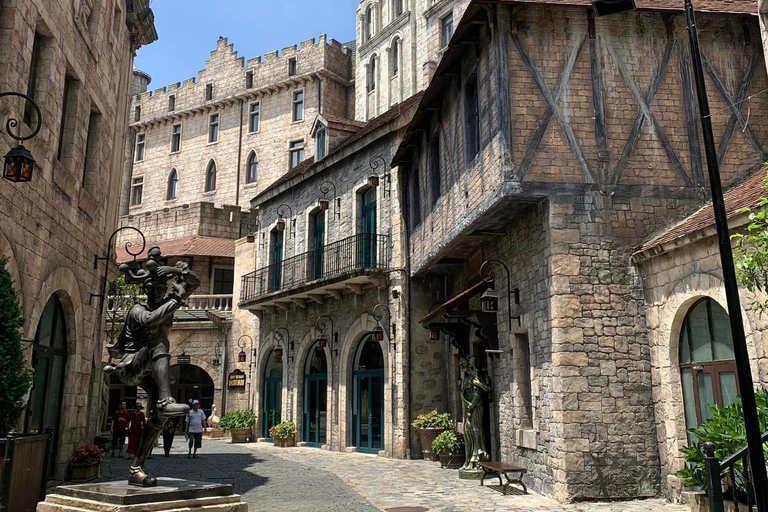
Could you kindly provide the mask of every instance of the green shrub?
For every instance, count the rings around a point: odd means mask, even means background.
[[[283,422],[270,428],[269,431],[270,436],[274,439],[287,439],[293,437],[295,437],[297,432],[295,422]]]
[[[463,450],[464,446],[464,439],[462,434],[452,430],[446,430],[438,435],[432,442],[431,446],[434,453],[439,454],[456,454]]]
[[[677,476],[684,479],[687,486],[705,489],[706,485],[705,474],[703,444],[711,441],[715,446],[715,455],[720,462],[724,460],[746,446],[746,439],[741,399],[735,403],[728,406],[713,405],[710,409],[712,417],[697,427],[689,431],[695,439],[686,446],[680,449],[686,463],[685,468],[677,472]],[[768,428],[768,390],[756,391],[756,398],[761,432],[765,432]],[[736,491],[744,493],[744,473],[743,464],[740,460],[734,466]]]
[[[23,399],[30,387],[32,380],[32,375],[27,369],[27,365],[21,347],[22,329],[24,318],[19,302],[17,293],[13,286],[10,274],[6,269],[7,260],[0,258],[0,363],[0,411],[0,438],[17,426],[17,421],[23,409]]]
[[[416,418],[412,423],[413,428],[419,429],[434,428],[439,428],[450,429],[453,425],[449,413],[439,413],[436,409],[431,412],[419,415]]]
[[[249,428],[251,428],[256,422],[257,417],[251,410],[241,410],[225,414],[221,419],[220,424],[220,428],[227,430]]]

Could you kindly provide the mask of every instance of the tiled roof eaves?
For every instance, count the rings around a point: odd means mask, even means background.
[[[750,0],[693,0],[694,9],[698,12],[704,12],[730,14],[746,14],[757,15],[757,2]],[[473,0],[477,3],[535,4],[544,4],[566,6],[578,6],[591,7],[591,0]],[[636,9],[641,10],[668,11],[684,11],[684,3],[680,0],[636,0]]]

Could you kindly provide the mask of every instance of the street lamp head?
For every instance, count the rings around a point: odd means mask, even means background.
[[[498,313],[499,306],[498,299],[499,299],[498,295],[493,288],[488,288],[481,297],[481,308],[483,312]]]
[[[285,231],[286,225],[286,223],[284,219],[283,218],[279,218],[276,225],[276,230],[279,231]]]
[[[328,345],[328,340],[329,340],[328,336],[321,332],[317,336],[316,341],[319,347],[322,348],[326,348]]]
[[[380,342],[384,340],[384,330],[381,325],[378,324],[373,328],[372,333],[372,337],[374,341]]]
[[[319,204],[321,210],[325,211],[329,210],[330,206],[330,204],[329,200],[325,199],[320,199]]]
[[[434,328],[430,329],[430,340],[433,341],[439,341],[440,339],[440,330],[438,329]]]
[[[380,182],[380,178],[379,177],[375,175],[371,175],[368,179],[368,184],[369,186],[374,188],[379,186]]]
[[[635,9],[636,7],[635,0],[592,0],[591,2],[594,10],[598,17],[622,12]]]
[[[5,161],[4,165],[3,178],[12,182],[30,182],[32,178],[32,174],[35,162],[31,154],[24,146],[20,144],[9,151],[5,156]]]
[[[238,355],[238,360],[241,364],[242,363],[246,362],[247,358],[246,352],[241,350],[239,354]]]

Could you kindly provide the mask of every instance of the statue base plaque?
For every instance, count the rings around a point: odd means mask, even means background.
[[[485,472],[481,469],[459,469],[458,471],[460,479],[473,480],[481,480]]]
[[[247,512],[247,504],[240,502],[240,496],[234,494],[232,485],[217,484],[168,478],[159,478],[157,486],[148,488],[133,486],[123,481],[57,487],[54,491],[46,496],[46,500],[38,504],[36,512],[143,512],[147,511],[158,512],[195,510],[201,512]]]

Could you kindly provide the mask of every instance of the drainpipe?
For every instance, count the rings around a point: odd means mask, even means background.
[[[405,177],[401,182],[401,208],[403,212],[404,225],[402,231],[404,232],[405,274],[402,282],[405,289],[404,297],[405,325],[406,334],[403,341],[403,357],[402,361],[405,383],[404,403],[405,407],[404,434],[406,453],[406,459],[411,460],[410,435],[411,413],[410,397],[411,393],[410,355],[411,325],[411,289],[410,278],[411,274],[410,241],[410,213],[408,207],[408,198],[409,182],[410,176],[401,171],[400,175]]]
[[[243,123],[244,103],[242,98],[237,101],[239,101],[239,127],[238,150],[237,167],[236,196],[235,205],[239,207],[240,195],[241,169],[243,138]]]

